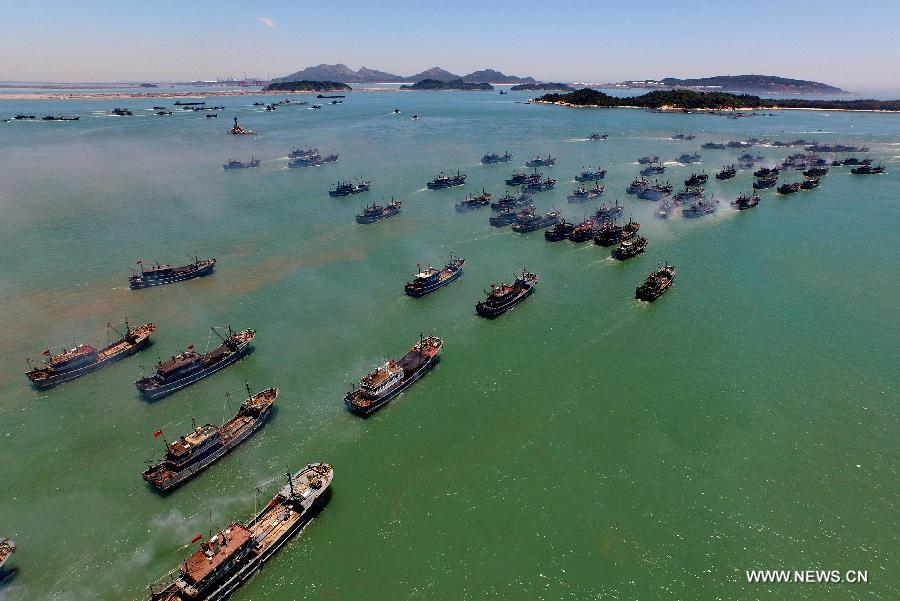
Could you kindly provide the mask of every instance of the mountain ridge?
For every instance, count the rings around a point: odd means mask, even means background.
[[[414,83],[424,80],[433,80],[447,82],[459,80],[469,83],[505,83],[516,84],[537,82],[534,78],[508,75],[491,68],[487,68],[475,71],[467,75],[458,75],[436,66],[411,76],[404,76],[362,66],[355,71],[343,63],[336,64],[322,64],[304,68],[289,75],[272,79],[272,83],[278,83],[304,80],[308,81],[323,80],[344,83]]]

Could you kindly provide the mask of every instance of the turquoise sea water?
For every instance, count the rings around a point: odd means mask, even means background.
[[[279,474],[316,460],[334,464],[333,499],[318,518],[233,597],[239,601],[422,599],[893,599],[900,597],[897,554],[898,442],[898,187],[900,183],[900,115],[789,110],[742,120],[630,110],[585,110],[518,104],[526,95],[371,92],[316,111],[289,105],[268,114],[249,106],[257,97],[209,98],[227,108],[214,120],[193,112],[158,118],[148,109],[164,100],[3,101],[0,115],[80,113],[80,122],[0,122],[0,442],[0,533],[19,543],[0,600],[135,599],[186,556],[192,536],[253,512],[255,487],[274,495]],[[832,169],[818,190],[781,198],[768,190],[758,208],[737,214],[726,205],[753,180],[749,173],[707,186],[724,204],[712,218],[662,222],[653,218],[654,204],[624,194],[644,153],[669,161],[707,141],[754,136],[867,145],[888,174],[854,178],[847,168]],[[572,220],[618,197],[650,242],[646,255],[620,264],[594,244],[546,243],[540,231],[523,236],[487,225],[488,209],[457,215],[452,205],[468,192],[504,193],[503,179],[535,153],[558,155],[556,190],[538,196],[537,209],[559,208]],[[169,496],[153,494],[139,477],[146,460],[162,452],[155,429],[173,436],[232,413],[243,382],[282,390],[272,419],[252,440]],[[133,323],[156,322],[155,345],[136,356],[47,393],[27,386],[25,358],[78,341],[105,342],[105,324],[127,315]],[[188,343],[205,348],[210,324],[256,328],[255,352],[235,366],[154,404],[139,399],[132,382]],[[341,399],[348,386],[384,357],[402,355],[422,331],[445,337],[443,360],[431,374],[367,421],[345,413]],[[220,259],[215,276],[137,293],[127,288],[128,269],[138,259],[179,263],[193,252]],[[542,276],[535,296],[493,322],[474,316],[484,289],[524,267]],[[747,569],[868,569],[869,584],[748,585]],[[416,263],[437,263],[452,250],[467,259],[463,279],[421,300],[401,293]],[[633,301],[634,287],[664,259],[679,268],[675,287],[652,306]],[[607,168],[603,200],[572,206],[565,201],[582,166]],[[404,199],[403,213],[389,221],[361,227],[352,219],[365,203],[392,196]],[[288,170],[285,156],[292,147],[308,144],[342,156],[334,166]],[[665,177],[677,186],[698,167],[712,174],[742,151],[702,151],[702,166],[670,165]],[[327,191],[338,179],[372,177],[372,192],[347,199],[329,199]],[[434,192],[423,189],[436,172],[458,169],[469,175],[465,188]],[[481,154],[509,149],[514,164],[481,166]],[[259,169],[223,172],[222,162],[262,158]],[[234,115],[259,136],[226,135]],[[753,148],[773,163],[798,149]],[[113,106],[129,106],[134,118],[107,117]],[[672,132],[695,132],[693,143],[668,140]],[[604,143],[583,140],[593,130],[611,135]]]

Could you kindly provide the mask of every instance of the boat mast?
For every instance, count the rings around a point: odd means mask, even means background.
[[[292,476],[290,472],[286,473],[288,479],[288,483],[291,499],[295,496],[292,479]]]

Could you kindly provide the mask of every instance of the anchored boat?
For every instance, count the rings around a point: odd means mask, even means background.
[[[402,200],[395,200],[392,196],[391,202],[383,206],[374,203],[366,207],[362,214],[356,216],[357,223],[364,224],[372,223],[376,221],[389,218],[399,213],[402,205]]]

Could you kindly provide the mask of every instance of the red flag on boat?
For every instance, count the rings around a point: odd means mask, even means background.
[[[163,433],[163,431],[162,430],[158,430],[153,433],[154,438],[161,436]]]
[[[42,355],[48,356],[52,355],[51,354],[49,349],[45,349],[47,350],[43,351]]]
[[[136,261],[136,264],[140,264],[142,263],[142,259],[141,261],[140,259]]]
[[[202,535],[196,535],[191,541],[191,543],[195,543],[201,539],[202,537]]]
[[[189,350],[193,350],[194,346],[195,345],[188,345],[187,349]]]

